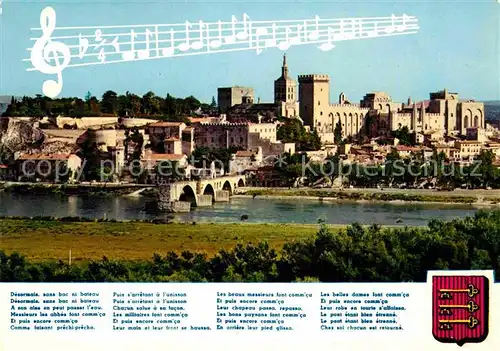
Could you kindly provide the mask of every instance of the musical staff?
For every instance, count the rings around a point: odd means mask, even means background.
[[[33,66],[27,71],[39,71],[45,74],[58,74],[58,84],[48,83],[54,94],[62,83],[61,72],[67,68],[170,57],[187,56],[252,50],[259,54],[270,48],[277,48],[284,51],[293,46],[315,44],[322,51],[332,50],[335,46],[332,42],[412,34],[418,33],[418,21],[415,17],[406,15],[400,16],[341,19],[322,19],[315,15],[314,19],[266,21],[252,20],[247,14],[243,14],[241,21],[233,15],[230,22],[206,22],[202,21],[194,22],[186,21],[182,23],[120,26],[66,27],[55,28],[55,12],[50,6],[42,11],[40,18],[41,28],[31,29],[38,32],[42,31],[41,36],[29,39],[36,42],[29,50],[31,57],[23,61],[31,61]],[[43,54],[47,51],[53,55]]]

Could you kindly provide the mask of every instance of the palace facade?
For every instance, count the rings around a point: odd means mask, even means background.
[[[341,123],[343,137],[355,137],[361,134],[370,135],[384,135],[391,131],[406,127],[412,132],[418,134],[467,135],[467,128],[477,128],[481,129],[485,127],[484,104],[470,99],[460,100],[457,93],[451,93],[445,90],[430,94],[430,100],[419,102],[412,102],[411,97],[406,104],[392,101],[391,97],[383,92],[375,92],[366,94],[359,104],[351,103],[346,97],[344,93],[340,94],[338,103],[330,103],[330,80],[329,75],[311,74],[299,76],[299,115],[307,126],[317,131],[324,143],[333,143],[334,130],[337,122]],[[370,116],[370,123],[367,123]]]

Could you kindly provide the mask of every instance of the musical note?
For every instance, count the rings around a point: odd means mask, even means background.
[[[115,37],[113,41],[109,44],[112,45],[114,48],[116,53],[118,53],[120,51],[119,47],[118,37]]]
[[[249,17],[247,14],[243,14],[243,31],[237,33],[236,35],[236,39],[241,40],[245,40],[249,37],[249,33],[247,19],[249,19]]]
[[[148,29],[145,30],[146,48],[137,51],[137,55],[139,59],[145,59],[150,57],[150,39],[148,38],[154,34]]]
[[[265,43],[266,47],[270,48],[271,47],[275,47],[277,46],[276,33],[276,29],[277,27],[275,23],[273,23],[271,29],[272,27],[272,33],[271,38],[266,39]],[[267,30],[266,31],[267,33]]]
[[[403,14],[402,17],[402,24],[396,27],[396,29],[398,32],[402,32],[406,30],[407,26],[407,20],[411,18],[405,14]]]
[[[82,34],[80,32],[79,37],[79,52],[78,56],[80,59],[83,58],[88,49],[89,45],[89,40],[86,38],[82,38]]]
[[[168,57],[173,56],[173,55],[175,51],[174,35],[174,31],[172,28],[170,31],[170,47],[164,48],[162,50],[162,54],[164,57]]]
[[[130,44],[131,48],[129,51],[124,51],[122,54],[122,56],[123,60],[127,61],[134,60],[135,58],[135,39],[137,35],[134,30],[131,30],[131,40]]]
[[[104,48],[100,48],[102,49],[99,51],[98,57],[97,55],[98,59],[102,62],[105,62],[106,58],[105,52]]]
[[[350,23],[350,28],[348,32],[344,32],[344,39],[354,39],[356,36],[356,32],[357,28],[360,32],[361,31],[361,27],[360,24],[359,22],[355,20],[351,20]],[[360,28],[358,28],[358,24],[360,27]]]
[[[97,57],[102,62],[104,62],[106,57],[104,48],[102,47],[106,42],[107,41],[103,38],[102,37],[102,31],[99,29],[95,31],[95,39],[98,44],[94,49],[94,51],[98,50],[101,46],[101,48]]]
[[[328,28],[328,41],[325,43],[324,43],[317,47],[322,51],[329,51],[336,47],[335,46],[332,42],[334,37],[334,32],[333,28],[329,27]]]
[[[289,39],[291,45],[300,45],[301,41],[301,34],[300,34],[303,27],[304,26],[300,25],[301,24],[297,25],[297,35]]]
[[[43,94],[54,99],[61,92],[63,84],[62,75],[62,71],[70,64],[71,54],[69,47],[63,43],[50,40],[51,36],[56,27],[56,15],[55,10],[51,7],[47,7],[42,10],[40,17],[40,23],[42,31],[42,35],[35,43],[31,51],[31,55],[30,60],[34,68],[45,74],[57,74],[57,81],[51,80],[44,81],[42,88]],[[53,55],[54,67],[47,62],[51,61],[49,55]],[[58,53],[62,53],[62,64],[59,60],[60,56]]]
[[[393,13],[391,16],[391,25],[384,29],[384,33],[385,32],[388,34],[394,33],[396,29],[395,24],[396,17]]]
[[[178,49],[181,51],[188,51],[190,47],[190,42],[189,44],[190,39],[189,28],[193,27],[192,26],[192,24],[188,21],[186,21],[185,24],[185,42],[180,44],[179,43]]]
[[[155,28],[155,36],[156,52],[156,56],[158,57],[160,56],[159,39],[158,25],[156,25]]]
[[[199,21],[199,37],[197,41],[195,41],[191,44],[191,48],[195,50],[198,50],[204,47],[203,40],[203,29],[204,25],[203,21]]]
[[[236,38],[236,30],[235,28],[237,20],[235,16],[233,15],[231,19],[231,29],[232,33],[231,35],[226,37],[225,39],[225,43],[228,44],[232,44],[235,42]]]
[[[103,41],[102,35],[102,31],[99,29],[98,28],[95,32],[95,39],[98,43],[99,42]]]
[[[334,40],[344,40],[345,38],[345,34],[344,29],[345,25],[344,20],[341,20],[339,24],[339,28],[340,27],[338,34],[336,31],[333,36]]]
[[[315,18],[315,25],[316,29],[310,33],[309,32],[308,39],[311,41],[315,41],[319,39],[319,16],[316,15]]]
[[[220,48],[218,47],[222,46],[222,25],[221,21],[218,21],[218,34],[217,39],[215,39],[209,42],[209,47],[212,48]],[[207,38],[210,38],[210,36],[208,32],[209,30],[207,25]]]
[[[256,52],[258,56],[267,46],[267,41],[264,41],[264,45],[262,49],[260,46],[261,38],[262,37],[268,34],[267,29],[264,27],[260,27],[256,29],[255,37],[256,35]]]
[[[289,27],[285,27],[285,39],[279,43],[277,45],[280,50],[284,51],[290,48],[290,44],[289,35],[291,31],[291,28]]]
[[[377,37],[379,35],[378,28],[378,24],[376,23],[374,23],[372,30],[366,32],[366,36],[369,37]]]

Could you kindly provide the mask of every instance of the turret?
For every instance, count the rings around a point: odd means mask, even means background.
[[[412,121],[412,128],[416,133],[417,131],[417,113],[418,115],[417,104],[415,103],[413,103]]]
[[[286,54],[284,54],[283,57],[282,73],[282,77],[286,79],[288,78],[288,68],[286,60]]]

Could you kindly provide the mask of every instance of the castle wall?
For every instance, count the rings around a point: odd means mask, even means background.
[[[257,124],[253,124],[249,125],[249,133],[258,133],[260,138],[269,140],[272,142],[276,142],[277,128],[277,124],[273,123],[261,123]]]
[[[485,121],[484,120],[484,103],[469,101],[471,102],[460,102],[460,128],[461,134],[466,135],[466,128],[473,127],[484,128]]]
[[[445,116],[443,112],[443,114],[437,113],[426,113],[425,115],[425,119],[423,123],[423,125],[424,131],[428,131],[432,130],[437,131],[444,131],[445,129]]]
[[[390,122],[390,126],[391,130],[397,130],[404,127],[408,128],[408,130],[412,130],[413,126],[412,125],[412,113],[394,113],[391,115]]]
[[[122,118],[121,120],[121,124],[123,124],[126,128],[139,127],[145,126],[149,124],[158,122],[159,120],[140,118]]]
[[[195,127],[195,141],[196,147],[222,148],[226,148],[239,146],[245,149],[248,149],[248,145],[249,125],[242,123],[225,123],[223,124],[200,124]]]

